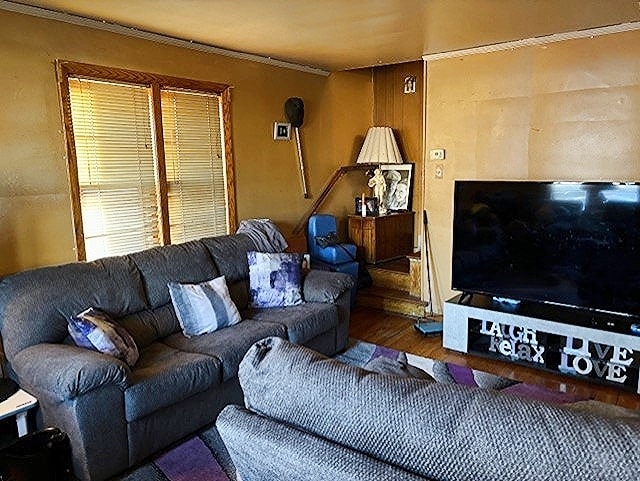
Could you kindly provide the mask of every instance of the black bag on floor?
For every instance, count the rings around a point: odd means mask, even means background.
[[[373,280],[371,275],[368,270],[364,261],[360,260],[358,263],[358,284],[357,289],[367,288],[373,286]]]
[[[71,474],[72,470],[70,443],[67,434],[56,428],[46,428],[46,429],[21,437],[0,451],[0,481],[67,481],[73,479]]]

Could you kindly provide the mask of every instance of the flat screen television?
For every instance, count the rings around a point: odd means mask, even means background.
[[[456,181],[454,199],[452,271],[452,289],[467,293],[478,293],[500,299],[562,305],[635,317],[640,316],[640,183],[500,181]]]

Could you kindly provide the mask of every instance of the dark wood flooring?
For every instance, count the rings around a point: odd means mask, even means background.
[[[454,363],[535,385],[540,385],[566,392],[587,396],[600,401],[633,409],[640,409],[640,395],[622,390],[615,387],[586,381],[571,377],[522,366],[512,363],[460,353],[442,348],[442,336],[426,337],[415,330],[414,326],[415,320],[407,317],[391,314],[365,307],[355,307],[352,311],[350,333],[351,337],[413,354]]]

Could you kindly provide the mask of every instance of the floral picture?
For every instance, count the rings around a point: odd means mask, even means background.
[[[380,164],[380,168],[386,180],[386,191],[385,204],[388,211],[406,211],[411,209],[412,192],[413,182],[413,163],[406,163],[402,164]]]

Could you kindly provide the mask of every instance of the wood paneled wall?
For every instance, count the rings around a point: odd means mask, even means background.
[[[388,126],[393,129],[405,162],[411,162],[415,163],[412,199],[412,208],[418,214],[415,216],[414,245],[420,249],[422,215],[420,213],[422,202],[422,159],[423,153],[422,131],[423,109],[423,61],[406,63],[373,68],[373,123],[377,126]],[[415,93],[404,93],[404,84],[406,76],[416,76],[416,86]]]

